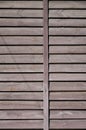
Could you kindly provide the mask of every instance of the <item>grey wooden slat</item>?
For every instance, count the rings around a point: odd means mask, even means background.
[[[59,1],[61,0],[57,1],[52,1],[54,0],[50,1],[49,2],[49,7],[52,8],[86,8],[86,1]]]
[[[86,120],[54,120],[50,122],[50,128],[54,129],[58,127],[58,129],[85,129],[86,127]]]
[[[53,109],[69,109],[74,110],[74,109],[78,110],[82,110],[86,109],[86,102],[84,101],[78,101],[80,102],[76,101],[62,101],[56,102],[58,101],[52,101],[54,102],[50,102],[50,108]]]
[[[71,111],[73,110],[69,111],[71,110],[64,111],[66,110],[63,111],[59,110],[61,111],[53,110],[50,112],[50,119],[77,119],[75,118],[80,119],[86,119],[86,111]]]
[[[0,35],[24,35],[22,36],[27,35],[42,35],[43,33],[43,29],[41,28],[11,28],[7,27],[9,28],[0,28]]]
[[[71,45],[81,45],[86,44],[86,37],[50,37],[49,40],[50,41],[49,44],[52,45],[50,44],[55,45],[53,44],[59,45],[57,44],[62,45],[66,45],[64,44]],[[57,43],[57,41],[58,41],[58,42]]]
[[[41,46],[27,46],[29,47],[25,46],[20,46],[22,47],[18,46],[8,46],[10,47],[5,46],[1,46],[0,49],[0,53],[5,54],[3,53],[10,53],[8,54],[16,53],[20,54],[18,53],[26,53],[31,54],[29,53],[37,54],[35,53],[39,54],[42,54],[43,52],[43,47]],[[11,52],[9,52],[9,51],[10,51]]]
[[[65,63],[77,63],[75,62],[80,63],[81,63],[86,61],[86,55],[51,55],[50,58],[50,63],[60,63],[58,62]]]
[[[0,1],[0,8],[43,8],[43,6],[42,1]]]
[[[0,95],[0,100],[34,100],[32,101],[37,100],[42,100],[43,99],[43,95],[42,92],[29,92],[25,93],[27,92],[21,92],[23,93],[19,92],[15,93],[16,92],[13,93],[9,92],[3,93],[5,92],[1,92]]]
[[[85,81],[86,79],[86,74],[60,74],[56,73],[58,74],[54,73],[56,74],[50,74],[50,81],[57,81],[55,80],[60,81],[58,80],[65,81]]]
[[[86,35],[86,28],[50,28],[49,30],[49,34],[52,35]]]
[[[48,36],[49,32],[48,31],[48,0],[43,0],[43,4],[44,10],[43,15],[44,21],[43,25],[44,27],[43,37],[44,35],[44,85],[43,83],[44,91],[44,98],[43,96],[44,104],[44,130],[49,130],[49,81],[48,83],[49,79],[48,70],[49,69],[48,66],[48,61],[49,63],[48,58],[48,41],[49,43],[48,39],[49,41]]]
[[[17,119],[17,121],[15,120],[13,121],[10,120],[6,121],[0,121],[0,126],[2,130],[2,128],[5,129],[14,129],[12,128],[19,129],[24,129],[22,128],[26,129],[24,128],[31,129],[42,129],[43,127],[43,121],[41,120],[22,120],[18,121]]]
[[[6,109],[4,110],[9,109],[9,110],[12,109],[28,109],[29,111],[29,109],[33,110],[34,108],[34,110],[39,109],[43,109],[43,102],[41,101],[0,101],[0,109]]]
[[[22,38],[22,36],[18,37],[19,36],[11,37],[4,37],[0,36],[0,45],[10,45],[8,44],[13,45],[42,45],[43,41],[43,37],[34,37],[36,36],[27,37],[23,36]]]
[[[33,19],[35,20],[31,19],[27,19],[29,18],[25,19],[24,18],[18,19],[13,18],[15,19],[6,18],[2,18],[4,19],[0,18],[0,26],[33,26],[34,27],[35,26],[40,27],[38,26],[43,26],[43,19]]]
[[[50,65],[50,72],[83,72],[81,73],[86,72],[86,65],[84,64],[78,65],[80,64],[76,65],[75,64],[73,65],[69,64],[71,65],[63,65],[65,64],[59,65],[57,65],[53,64],[55,65]]]
[[[0,74],[0,81],[19,81],[17,80],[21,81],[23,80],[26,81],[24,80],[33,81],[43,81],[43,74],[39,74],[41,73],[37,74]]]
[[[86,92],[51,92],[50,95],[50,99],[53,100],[86,100]]]
[[[41,10],[24,10],[20,9],[22,10],[18,9],[14,10],[16,9],[13,10],[7,9],[4,10],[0,10],[0,17],[15,17],[19,18],[24,17],[22,18],[27,17],[29,18],[30,17],[36,18],[34,17],[43,17],[43,11]]]
[[[78,91],[76,92],[81,91],[86,91],[86,83],[84,82],[50,82],[50,90],[53,91]]]
[[[82,27],[86,26],[86,19],[50,19],[49,22],[49,26],[54,26],[52,27],[61,26],[69,26],[78,27],[78,26]],[[1,20],[0,19],[0,21],[1,21]],[[9,21],[9,23],[10,23],[10,22]]]
[[[70,17],[71,18],[72,17],[77,18],[75,17],[83,18],[81,17],[86,17],[86,10],[58,10],[60,11],[56,10],[50,10],[49,17],[55,17],[60,18],[61,17],[65,18],[66,17]],[[86,8],[86,7],[85,6],[85,8]]]
[[[16,55],[18,56],[14,55],[15,56],[9,55],[0,55],[0,63],[34,63],[32,64],[37,63],[43,63],[43,56],[41,55]]]
[[[58,53],[56,54],[61,53],[86,53],[86,46],[50,46],[49,50],[50,48],[49,52],[53,54],[54,53]]]
[[[34,64],[35,65],[31,64],[33,65],[27,64],[29,65],[0,65],[0,72],[15,72],[13,73],[18,72],[30,72],[37,73],[35,72],[39,73],[37,72],[43,72],[43,65],[37,64],[38,65]]]
[[[11,92],[20,91],[33,91],[31,92],[38,91],[43,91],[43,83],[41,82],[32,82],[24,83],[26,82],[22,83],[11,83],[13,82],[8,83],[10,82],[6,83],[2,82],[4,83],[0,83],[0,91],[7,91]]]
[[[26,110],[28,111],[21,110],[15,111],[17,110],[11,110],[13,111],[8,110],[6,111],[0,111],[0,120],[3,119],[3,120],[6,119],[27,119],[31,120],[32,119],[36,120],[43,119],[43,111],[41,110]],[[82,114],[83,114],[83,113],[82,112]]]

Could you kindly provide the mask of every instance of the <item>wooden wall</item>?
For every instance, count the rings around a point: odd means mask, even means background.
[[[0,129],[35,129],[40,130],[44,128],[44,118],[45,120],[44,112],[43,101],[43,83],[44,75],[43,44],[44,43],[43,36],[43,0],[0,0]],[[49,113],[50,129],[55,130],[85,129],[86,129],[86,1],[82,1],[74,0],[76,1],[49,0]]]

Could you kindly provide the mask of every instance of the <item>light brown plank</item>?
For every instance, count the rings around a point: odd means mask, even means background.
[[[50,122],[50,128],[55,129],[57,128],[62,129],[81,129],[79,128],[84,129],[86,128],[86,120],[64,120],[66,121],[62,120],[54,120]]]
[[[85,119],[86,117],[86,111],[69,111],[71,110],[67,111],[63,111],[53,110],[50,112],[50,118],[53,119],[73,119],[77,118],[80,119]]]
[[[10,36],[12,37],[6,37],[2,36],[4,37],[0,36],[0,44],[7,45],[8,44],[13,45],[14,44],[21,45],[19,44],[24,45],[22,44],[26,45],[24,44],[30,45],[34,45],[38,44],[39,45],[43,44],[43,37],[38,37],[32,36],[34,37],[30,36],[32,37],[23,37],[25,36],[21,37],[23,36],[17,37],[16,36],[14,37]]]
[[[43,6],[42,1],[2,1],[4,0],[0,1],[0,8],[42,8]]]
[[[11,91],[9,92],[18,91],[34,91],[32,92],[37,91],[43,91],[43,83],[41,82],[34,82],[20,83],[13,83],[9,82],[11,83],[7,82],[9,83],[0,83],[0,91]]]
[[[13,109],[42,109],[43,107],[43,103],[40,101],[0,101],[0,109],[10,109],[8,110]]]
[[[62,27],[64,28],[50,28],[49,30],[49,34],[52,35],[86,35],[86,28],[66,28]]]
[[[42,63],[43,61],[43,56],[41,55],[13,55],[15,56],[11,55],[0,55],[0,63],[34,63],[32,64],[37,63]]]
[[[86,20],[84,19],[50,19],[49,21],[49,25],[54,27],[55,26],[76,26],[74,27],[78,26],[81,26],[82,27],[86,26]]]
[[[51,92],[50,95],[50,99],[53,100],[86,100],[86,92]]]
[[[50,46],[49,51],[49,52],[53,54],[54,53],[58,53],[56,54],[61,53],[86,53],[86,46]]]
[[[60,74],[56,73],[58,74],[54,73],[56,74],[50,74],[50,81],[57,81],[55,80],[60,81],[58,80],[65,81],[73,81],[71,80],[76,81],[81,81],[86,80],[86,74]]]
[[[51,55],[50,58],[50,63],[60,63],[58,62],[65,63],[71,63],[76,62],[74,63],[79,62],[77,63],[85,62],[86,60],[86,55]]]
[[[43,74],[0,74],[0,81],[18,81],[16,80],[23,81],[27,80],[30,81],[42,81],[43,79]]]
[[[29,10],[15,9],[17,10],[13,9],[15,10],[6,9],[4,10],[0,10],[0,17],[20,17],[18,18],[23,17],[29,17],[27,18],[32,17],[43,17],[43,10]]]
[[[69,18],[74,17],[77,18],[75,17],[83,18],[81,17],[86,17],[86,10],[50,10],[49,13],[49,17],[55,17],[60,18],[61,17],[65,18],[66,17],[71,17]],[[86,7],[85,6],[85,8],[86,8]]]
[[[53,44],[59,45],[57,44],[61,45],[64,44],[71,45],[76,44],[76,45],[80,44],[78,45],[82,44],[86,44],[86,37],[50,37],[49,39],[50,41],[49,42],[50,46],[51,44],[55,45]],[[58,42],[57,43],[57,41],[58,41]]]
[[[7,27],[9,28],[0,28],[0,35],[42,35],[43,33],[43,29],[41,28],[11,28]]]
[[[29,65],[0,65],[0,72],[43,72],[43,65],[37,64],[39,65],[33,64],[34,65],[27,64]]]
[[[86,8],[86,1],[59,1],[61,0],[57,1],[52,1],[54,0],[50,1],[49,2],[49,7],[52,8]]]
[[[2,99],[10,100],[14,99],[15,100],[42,100],[43,99],[43,95],[42,92],[33,92],[35,93],[31,92],[25,93],[26,92],[21,93],[21,92],[14,93],[16,92],[12,93],[6,92],[7,93],[2,92],[1,94],[0,92],[0,99],[4,100]]]
[[[21,129],[23,128],[26,129],[24,128],[31,129],[39,129],[43,128],[43,121],[41,120],[27,120],[19,121],[13,120],[15,121],[11,121],[7,120],[9,121],[0,121],[0,127],[4,129],[5,129],[9,128],[7,129],[11,128],[12,130],[12,128],[19,129],[17,128]]]
[[[70,101],[72,102],[68,101],[64,101],[56,102],[58,101],[54,102],[50,102],[50,108],[53,109],[76,109],[81,110],[82,109],[86,109],[86,102],[84,101],[79,102],[77,101]]]
[[[53,91],[83,91],[81,90],[86,91],[86,83],[84,82],[50,82],[50,90]]]
[[[20,110],[16,111],[14,110],[10,111],[11,110],[7,111],[0,111],[0,119],[43,119],[43,111],[41,110],[30,110],[26,111],[22,110],[18,111]]]
[[[6,18],[8,19],[5,18],[1,19],[0,17],[0,26],[43,26],[43,19],[21,19],[23,18],[19,19],[14,19],[16,18],[12,19]]]
[[[12,92],[19,91],[34,91],[32,92],[37,91],[43,91],[43,86],[42,82],[31,82],[27,83],[0,83],[0,91],[8,91]]]
[[[35,54],[34,53],[40,54],[43,53],[43,47],[41,46],[27,46],[29,47],[25,46],[20,46],[22,47],[18,46],[1,46],[0,49],[0,53],[4,53],[2,54],[7,53],[29,53],[27,54],[31,53]]]
[[[53,72],[86,72],[86,65],[84,64],[78,65],[80,64],[76,65],[78,64],[69,65],[71,64],[67,65],[61,64],[63,65],[56,64],[58,65],[55,64],[53,65],[54,64],[50,65],[50,70],[48,71]]]

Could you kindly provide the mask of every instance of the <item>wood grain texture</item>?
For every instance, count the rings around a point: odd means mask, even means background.
[[[52,45],[56,44],[57,45],[66,45],[64,44],[69,45],[83,45],[84,44],[85,46],[86,42],[86,37],[71,37],[73,36],[67,37],[53,37],[53,36],[49,38],[49,42],[50,40],[49,44]],[[57,41],[58,41],[58,42],[57,43]]]
[[[0,109],[6,109],[4,110],[9,109],[9,110],[12,109],[20,109],[18,110],[23,109],[27,109],[30,110],[28,109],[32,110],[35,109],[33,110],[41,109],[42,111],[43,107],[43,102],[41,101],[0,101]]]
[[[41,1],[2,1],[4,0],[0,1],[0,8],[12,8],[10,9],[15,8],[43,8],[43,2]]]
[[[8,91],[12,92],[19,91],[24,91],[22,92],[26,91],[25,92],[29,91],[33,92],[37,91],[41,92],[39,91],[43,91],[43,83],[41,82],[29,82],[25,83],[27,82],[17,83],[7,82],[9,83],[0,83],[0,91]]]
[[[12,28],[0,28],[0,34],[1,36],[6,35],[10,35],[8,36],[15,35],[24,35],[22,36],[27,35],[42,35],[43,33],[43,29],[41,28],[14,28],[10,27]]]
[[[41,10],[29,10],[15,9],[17,10],[13,9],[15,10],[11,9],[13,10],[7,9],[3,10],[0,10],[0,17],[7,17],[5,18],[10,17],[14,17],[12,18],[16,17],[19,18],[24,17],[22,18],[27,17],[29,18],[32,17],[34,18],[35,17],[43,17],[43,11]]]
[[[86,1],[59,1],[61,0],[55,1],[51,0],[50,2],[49,0],[49,7],[52,8],[86,8]]]
[[[39,129],[43,128],[43,121],[41,120],[23,120],[17,121],[19,120],[15,121],[17,120],[11,121],[7,120],[9,121],[0,121],[0,127],[4,129],[11,129],[15,128],[16,129],[20,129],[24,128],[25,130],[25,128],[30,129],[37,129],[35,128]]]
[[[10,36],[6,37],[8,36],[4,37],[5,36],[0,36],[0,45],[42,45],[43,43],[43,37],[37,37],[33,36],[29,37],[27,35],[27,37],[25,36],[21,37],[23,36],[19,36],[11,37],[13,36],[9,37]]]
[[[36,26],[38,27],[43,26],[43,19],[34,19],[34,20],[30,18],[25,19],[23,18],[18,19],[14,18],[10,19],[12,18],[2,18],[4,19],[0,18],[0,26],[14,26],[12,27],[20,26],[18,27],[25,26],[30,26],[28,27],[33,26],[33,27]]]
[[[7,119],[19,119],[17,120],[21,119],[19,120],[24,119],[32,120],[30,119],[39,120],[41,119],[42,121],[43,117],[43,111],[41,110],[25,110],[27,111],[23,110],[17,110],[19,111],[13,110],[11,111],[9,110],[5,111],[0,111],[0,119],[4,119],[2,120]]]
[[[62,129],[81,129],[79,128],[84,129],[86,128],[86,120],[54,120],[50,122],[50,127],[53,129],[57,128]]]
[[[77,64],[79,65],[75,64],[71,65],[71,64],[66,65],[64,64],[59,64],[61,65],[57,64],[52,65],[54,64],[50,65],[50,70],[48,71],[53,72],[58,72],[56,73],[61,72],[65,72],[63,73],[68,72],[77,72],[77,73],[79,72],[84,73],[82,72],[86,72],[86,65],[84,64]]]

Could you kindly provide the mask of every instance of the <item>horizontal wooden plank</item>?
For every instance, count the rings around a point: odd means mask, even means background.
[[[24,17],[22,18],[26,17],[30,18],[28,17],[34,17],[32,18],[37,17],[43,17],[43,10],[29,10],[15,9],[17,10],[13,9],[15,10],[11,9],[13,10],[7,9],[3,9],[5,10],[0,10],[0,17],[15,17],[19,18]]]
[[[33,110],[38,109],[42,109],[43,107],[43,102],[41,101],[0,101],[0,109],[10,109],[8,110],[13,109],[29,109],[27,110],[32,109],[30,110],[35,109]]]
[[[57,129],[55,128],[62,129],[85,129],[86,127],[86,120],[52,120],[54,121],[50,121],[50,128],[53,129]]]
[[[54,17],[58,18],[63,17],[63,18],[68,17],[68,18],[75,17],[73,18],[80,17],[78,18],[86,17],[86,10],[50,10],[49,13],[49,17]],[[85,8],[86,8],[86,7],[85,6]]]
[[[0,63],[34,63],[32,64],[37,63],[42,63],[43,61],[43,56],[41,55],[0,55]]]
[[[59,26],[69,26],[78,27],[78,26],[82,27],[86,26],[86,19],[49,19],[49,26],[54,26],[52,27]]]
[[[61,53],[86,53],[86,46],[50,46],[49,48],[49,52],[53,54],[54,53],[58,53],[56,54]]]
[[[52,45],[50,44],[55,45],[53,44],[59,45],[57,44],[62,45],[66,45],[64,44],[71,45],[81,45],[86,44],[86,37],[50,37],[49,40],[49,44]]]
[[[0,1],[0,8],[42,8],[43,6],[42,1]]]
[[[86,91],[86,82],[50,82],[50,91]]]
[[[34,91],[32,92],[37,91],[43,91],[43,83],[41,82],[30,82],[24,83],[26,82],[22,83],[15,83],[9,82],[7,83],[0,83],[0,91],[8,91],[12,92],[15,91],[13,92],[18,91]]]
[[[52,35],[86,35],[86,28],[66,28],[62,27],[64,28],[50,28],[49,30],[49,34]],[[3,30],[2,33],[3,35]]]
[[[86,80],[86,74],[64,74],[52,73],[54,74],[50,74],[50,81],[60,81],[58,80],[65,81],[73,81],[71,80],[76,81],[81,81]]]
[[[27,92],[21,92],[23,93],[19,92],[15,93],[14,91],[14,93],[6,92],[7,93],[2,92],[1,94],[0,92],[0,100],[34,100],[32,101],[37,100],[43,100],[43,96],[42,92],[29,92],[25,93]]]
[[[0,36],[0,45],[42,45],[43,43],[43,37],[37,37],[33,36],[29,37],[25,37],[23,36],[24,37],[20,36],[11,37],[13,36],[9,37],[6,37],[2,36],[4,37]]]
[[[43,26],[43,19],[27,19],[29,18],[25,19],[24,18],[22,19],[23,18],[19,19],[14,19],[16,18],[12,19],[8,18],[2,18],[4,19],[0,18],[0,26]]]
[[[0,53],[4,54],[5,53],[10,53],[8,54],[16,53],[20,54],[18,53],[25,53],[23,54],[27,53],[30,54],[31,53],[35,54],[35,53],[39,54],[43,53],[43,47],[41,46],[27,46],[29,47],[25,46],[20,46],[22,47],[18,46],[8,46],[10,47],[6,46],[1,46],[0,49]]]
[[[43,33],[43,29],[41,28],[11,28],[7,27],[9,28],[0,28],[0,35],[42,35]]]
[[[53,0],[49,2],[49,7],[52,8],[86,8],[86,1],[59,1],[61,0],[57,1],[53,1]]]
[[[0,119],[39,119],[37,120],[42,119],[43,119],[43,111],[41,110],[26,110],[28,111],[20,110],[21,111],[17,110],[19,111],[14,110],[12,111],[8,110],[6,111],[0,111]]]
[[[86,61],[86,55],[51,55],[50,58],[50,63],[61,63],[59,62],[64,63],[71,63],[75,62],[76,64],[76,62],[81,63]]]
[[[43,74],[37,74],[33,73],[35,74],[0,74],[0,81],[26,81],[24,80],[28,81],[26,80],[31,81],[42,81],[43,79]]]
[[[12,128],[19,129],[17,128],[22,129],[24,128],[25,130],[25,128],[30,129],[42,129],[43,127],[43,121],[41,120],[22,120],[18,121],[14,120],[15,121],[11,121],[7,120],[9,121],[0,121],[0,128],[3,129],[1,128],[6,129],[14,129]]]
[[[50,119],[77,119],[75,118],[80,119],[85,119],[86,117],[86,111],[71,111],[73,110],[69,111],[71,110],[67,111],[69,110],[65,111],[64,109],[64,111],[58,110],[52,110],[50,113]]]
[[[59,65],[60,64],[55,65],[57,64],[53,64],[51,65],[50,66],[50,70],[48,71],[53,72],[86,72],[86,65],[84,64],[79,64],[81,65],[77,64],[79,65],[73,64],[74,65],[69,64],[67,65],[63,64]]]
[[[36,65],[37,64],[29,65],[31,64],[27,64],[25,65],[0,65],[0,72],[15,72],[13,73],[18,72],[43,72],[43,65],[38,64]]]
[[[78,101],[80,102],[76,101],[58,101],[60,102],[55,101],[51,101],[50,104],[50,108],[53,109],[72,109],[70,110],[74,109],[78,110],[82,110],[86,109],[86,102],[84,101]]]
[[[86,92],[51,92],[50,95],[50,99],[53,100],[86,100]]]

